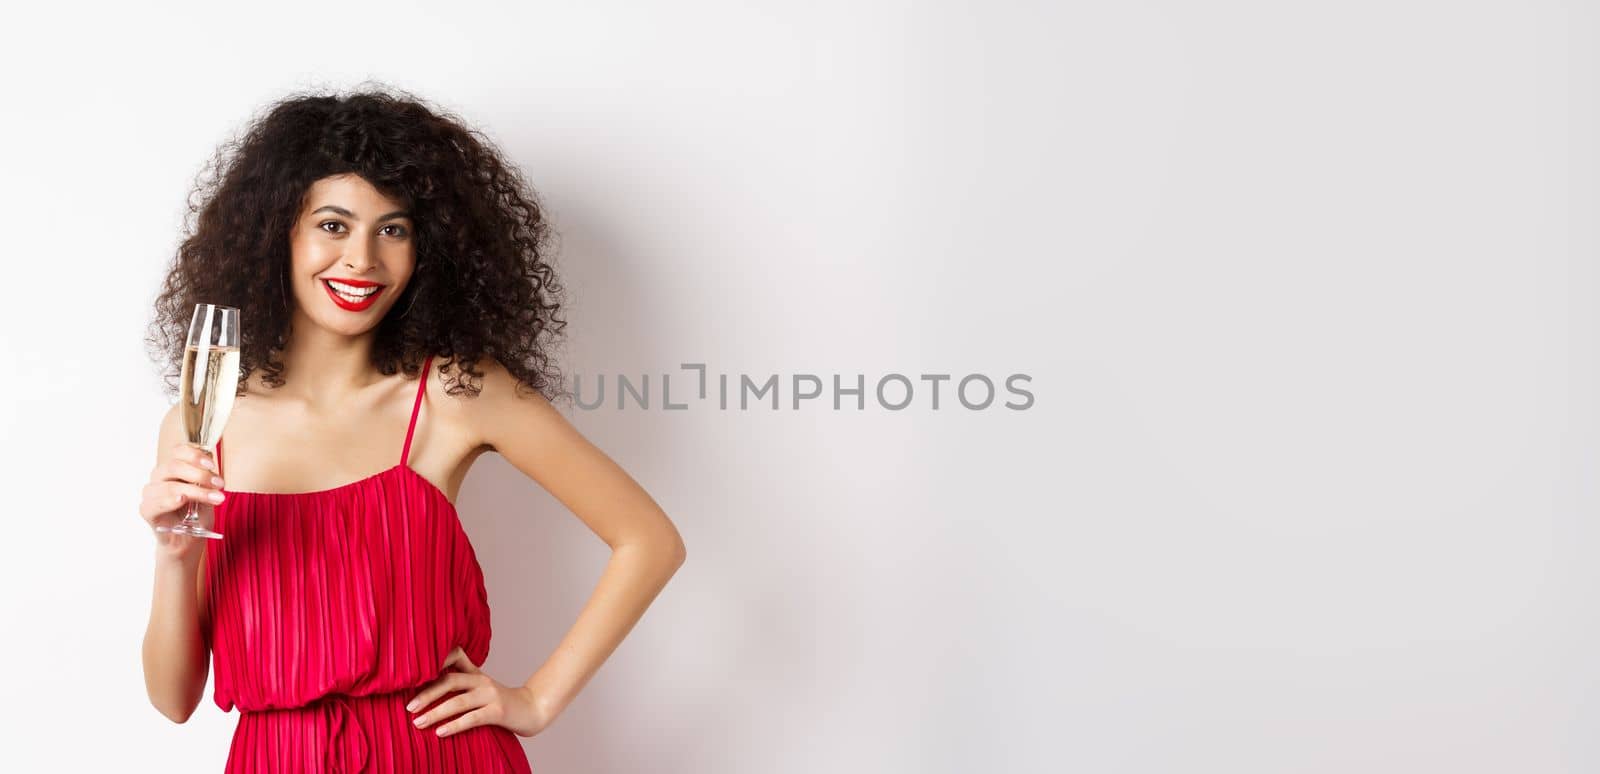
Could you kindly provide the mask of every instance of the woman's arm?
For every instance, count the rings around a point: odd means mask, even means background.
[[[165,716],[177,723],[185,722],[200,703],[209,673],[209,652],[199,626],[205,603],[203,563],[206,538],[176,536],[179,540],[199,540],[201,550],[188,552],[180,558],[157,550],[151,611],[142,647],[143,667],[148,696],[152,704]],[[157,452],[158,467],[169,452],[185,439],[178,405],[174,405],[163,420]],[[211,507],[203,502],[201,508]]]
[[[480,438],[564,504],[612,549],[612,555],[584,607],[555,650],[524,684],[545,717],[554,718],[569,704],[629,632],[686,558],[686,547],[673,523],[647,492],[618,465],[586,439],[540,394],[516,394],[512,375],[491,360],[483,366],[482,393],[464,403]]]

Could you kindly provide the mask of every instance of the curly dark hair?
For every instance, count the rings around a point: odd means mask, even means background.
[[[196,303],[212,303],[240,308],[240,392],[257,368],[268,386],[283,386],[285,365],[276,357],[287,344],[293,299],[289,291],[290,234],[311,184],[327,176],[355,173],[387,196],[406,203],[415,223],[416,264],[411,280],[378,326],[372,356],[379,373],[415,375],[430,353],[457,365],[458,376],[447,392],[478,394],[483,373],[473,368],[486,355],[499,363],[524,387],[554,399],[568,396],[552,350],[567,322],[559,316],[565,291],[554,272],[551,228],[531,186],[483,133],[415,96],[386,87],[366,88],[347,94],[300,92],[269,105],[238,136],[222,145],[202,169],[189,196],[183,237],[157,298],[146,344],[153,358],[164,362],[168,394],[175,394],[190,320]]]

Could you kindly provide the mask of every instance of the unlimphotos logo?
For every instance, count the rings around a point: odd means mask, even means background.
[[[896,372],[879,376],[869,391],[866,374],[831,374],[831,392],[820,375],[802,372],[788,375],[766,374],[759,380],[749,374],[715,374],[714,397],[711,380],[705,363],[682,363],[680,368],[693,374],[692,394],[676,396],[684,402],[674,402],[670,372],[660,374],[660,409],[687,410],[696,406],[714,406],[717,410],[763,408],[779,411],[786,404],[790,410],[830,410],[866,410],[869,394],[880,409],[900,411],[915,405],[938,411],[955,405],[975,411],[1001,407],[1022,412],[1035,404],[1033,392],[1019,385],[1030,383],[1033,377],[1024,373],[1012,373],[1003,378],[1004,391],[1021,400],[996,403],[1000,392],[995,380],[982,373],[965,374],[958,380],[950,373],[918,374],[916,379]],[[585,411],[609,407],[628,409],[630,401],[636,409],[652,409],[651,374],[640,374],[636,382],[624,374],[614,375],[614,399],[608,400],[606,374],[599,374],[591,394],[586,393],[582,375],[572,378],[576,405]],[[782,393],[780,384],[788,385],[787,399]],[[941,385],[950,387],[942,396]],[[735,378],[730,390],[730,376]]]

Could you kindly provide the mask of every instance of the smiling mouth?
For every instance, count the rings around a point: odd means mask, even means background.
[[[323,279],[322,282],[335,302],[343,308],[358,311],[369,307],[386,287],[380,284],[373,284],[365,286],[359,286],[340,281]]]

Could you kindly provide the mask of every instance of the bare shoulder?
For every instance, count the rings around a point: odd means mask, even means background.
[[[486,356],[481,358],[472,366],[480,375],[463,374],[455,363],[447,364],[441,372],[431,375],[430,390],[437,388],[441,394],[459,379],[464,383],[479,387],[476,396],[465,390],[443,402],[442,409],[453,414],[453,419],[472,432],[482,445],[494,448],[505,433],[515,428],[526,430],[529,426],[564,420],[543,394],[519,384],[518,379],[495,358]]]
[[[183,423],[180,402],[173,402],[163,416],[159,425],[156,452],[158,461],[168,448],[186,440],[187,436]]]
[[[458,363],[451,362],[436,369],[429,386],[430,391],[437,386],[442,392],[459,380],[464,384],[470,384],[478,387],[478,394],[472,395],[470,391],[463,391],[456,396],[461,404],[468,405],[474,404],[499,405],[517,401],[548,405],[548,400],[538,391],[519,386],[518,379],[498,360],[489,356],[484,356],[472,365],[477,374],[464,374]]]
[[[180,402],[175,401],[167,408],[162,417],[159,427],[159,431],[163,436],[172,431],[182,431],[182,419]]]

